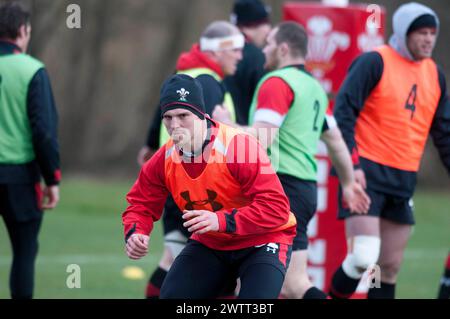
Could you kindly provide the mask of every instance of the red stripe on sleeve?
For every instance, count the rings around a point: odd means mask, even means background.
[[[35,189],[37,204],[39,210],[42,210],[42,206],[43,194],[42,188],[40,182],[36,183],[35,184]]]
[[[353,148],[351,156],[353,165],[359,165],[360,161],[359,160],[359,154],[356,148]]]
[[[55,170],[54,175],[55,181],[60,182],[62,177],[61,170],[59,169],[57,170]]]

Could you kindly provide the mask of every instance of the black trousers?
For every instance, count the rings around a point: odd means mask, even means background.
[[[7,185],[0,185],[0,212],[5,223],[12,247],[13,257],[9,282],[11,298],[16,299],[31,299],[33,295],[34,282],[35,262],[38,250],[38,236],[42,220],[42,212],[39,208],[38,200],[41,198],[34,185],[30,184],[9,184]]]
[[[220,251],[211,249],[196,241],[189,240],[185,248],[175,260],[162,286],[160,299],[209,299],[218,298],[220,293],[231,280],[241,278],[241,287],[238,299],[275,299],[279,296],[292,250],[290,245],[272,243],[260,246],[231,251]]]

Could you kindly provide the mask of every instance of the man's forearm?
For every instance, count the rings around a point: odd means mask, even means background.
[[[339,178],[343,186],[348,185],[353,182],[354,176],[353,171],[353,167],[350,155],[344,143],[345,148],[334,151],[330,151],[330,157],[331,161],[337,172]]]
[[[326,143],[330,158],[332,163],[336,170],[342,186],[348,185],[352,183],[354,179],[353,165],[352,163],[351,156],[339,130],[336,128],[325,132],[322,136],[322,140]]]

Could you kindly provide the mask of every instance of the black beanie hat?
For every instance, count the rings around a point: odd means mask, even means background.
[[[160,100],[161,116],[163,116],[165,112],[175,109],[180,108],[186,109],[193,113],[203,120],[205,117],[205,109],[203,91],[200,83],[196,79],[184,74],[176,74],[168,78],[162,85],[160,96]]]
[[[231,17],[231,21],[235,24],[239,26],[252,26],[261,24],[269,22],[269,17],[270,7],[266,6],[259,0],[236,0],[234,4],[233,11]]]
[[[437,22],[434,16],[430,14],[425,14],[420,16],[413,21],[408,29],[407,34],[408,35],[412,32],[425,27],[436,28],[437,26]]]

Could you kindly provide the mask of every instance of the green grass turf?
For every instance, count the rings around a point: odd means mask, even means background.
[[[150,252],[142,261],[130,261],[124,253],[123,233],[121,222],[121,213],[126,208],[125,195],[133,181],[115,182],[102,182],[84,179],[67,179],[61,187],[61,202],[57,209],[46,213],[40,235],[40,248],[36,269],[35,298],[142,298],[148,277],[156,265],[162,252],[162,233],[161,222],[157,223],[151,237]],[[438,288],[438,283],[443,270],[444,260],[450,247],[450,195],[443,193],[420,192],[415,196],[417,226],[407,248],[405,259],[399,279],[397,298],[435,298]],[[4,225],[0,222],[0,298],[9,298],[8,283],[9,266],[11,261],[11,250]],[[69,264],[78,264],[81,268],[81,289],[68,289],[66,283],[69,274],[66,270]],[[139,266],[145,271],[145,278],[140,280],[132,280],[124,278],[121,272],[125,266]]]

